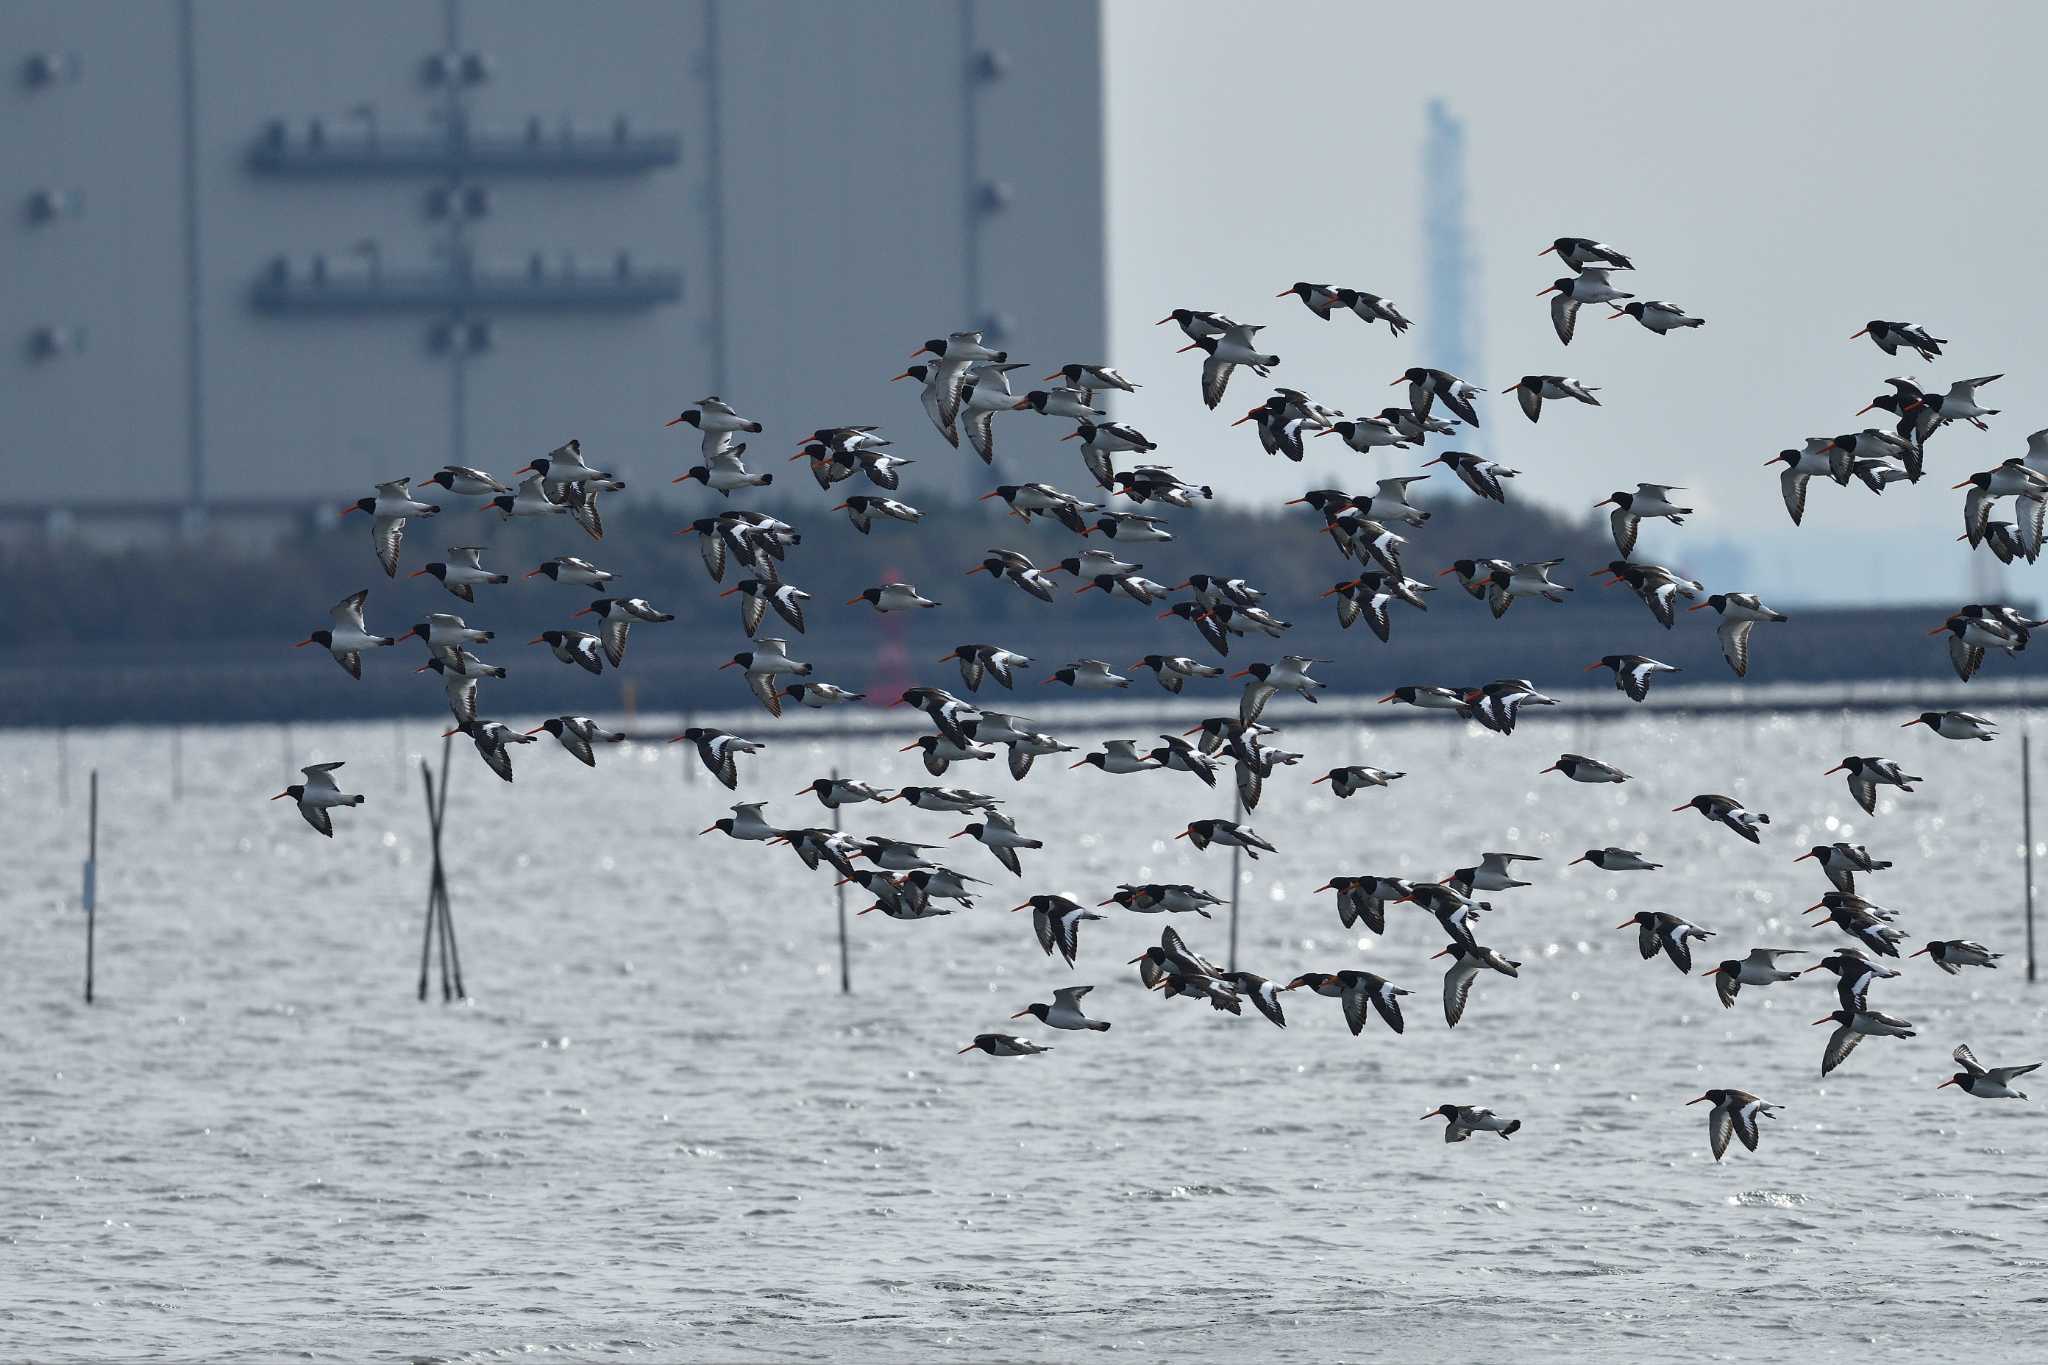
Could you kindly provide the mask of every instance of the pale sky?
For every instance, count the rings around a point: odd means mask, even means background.
[[[1415,342],[1427,331],[1420,168],[1425,102],[1440,95],[1466,123],[1469,233],[1480,264],[1481,358],[1467,378],[1497,391],[1526,373],[1564,373],[1601,388],[1602,408],[1550,404],[1536,427],[1502,394],[1480,411],[1489,453],[1522,471],[1512,494],[1578,512],[1637,479],[1687,485],[1701,514],[1682,529],[1647,530],[1638,554],[1682,567],[1713,542],[1740,544],[1746,581],[1709,584],[1786,601],[1963,600],[1971,594],[1957,480],[2024,451],[2026,433],[2046,426],[2048,227],[2039,166],[2038,66],[2048,9],[2023,5],[1573,3],[1418,6],[1182,0],[1105,0],[1112,361],[1149,386],[1117,412],[1163,445],[1161,456],[1237,498],[1278,501],[1327,480],[1355,487],[1420,464],[1413,451],[1355,455],[1324,439],[1302,467],[1262,454],[1251,428],[1226,426],[1270,390],[1242,369],[1216,414],[1199,404],[1199,354],[1174,355],[1179,329],[1151,325],[1174,306],[1209,308],[1268,326],[1260,341],[1284,359],[1272,378],[1356,414],[1401,400],[1387,380],[1424,357]],[[1896,373],[1939,382],[2004,372],[1980,399],[2004,410],[1988,434],[1951,426],[1931,442],[1928,479],[1876,495],[1815,482],[1803,528],[1790,525],[1768,457],[1781,448],[1867,424],[1851,415]],[[1556,340],[1540,290],[1566,270],[1537,252],[1559,235],[1597,237],[1634,257],[1616,286],[1683,305],[1708,325],[1662,338],[1589,305],[1569,349]],[[1279,291],[1298,278],[1362,288],[1394,298],[1418,324],[1405,342],[1344,314],[1325,324]],[[1888,356],[1853,333],[1872,317],[1919,322],[1953,343],[1935,364]],[[2009,596],[2033,596],[2025,565],[2005,579]]]

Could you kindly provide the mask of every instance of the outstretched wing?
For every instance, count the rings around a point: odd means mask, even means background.
[[[1822,1059],[1821,1073],[1824,1077],[1840,1065],[1858,1046],[1863,1035],[1847,1024],[1837,1027],[1831,1034]],[[1746,1137],[1745,1142],[1753,1147],[1754,1137]]]
[[[1353,982],[1345,986],[1342,992],[1341,1002],[1345,1019],[1353,1036],[1360,1035],[1369,1013],[1368,990],[1363,983]]]
[[[1734,1126],[1731,1115],[1726,1109],[1716,1106],[1709,1112],[1708,1121],[1711,1148],[1716,1161],[1720,1161],[1726,1152]]]
[[[1235,368],[1234,363],[1211,356],[1204,362],[1201,379],[1202,398],[1207,407],[1213,410],[1218,406],[1227,387]]]
[[[1740,980],[1735,973],[1724,971],[1716,971],[1715,980],[1717,993],[1724,1008],[1732,1008],[1741,988]]]
[[[1737,677],[1746,676],[1749,660],[1750,640],[1755,622],[1748,620],[1725,620],[1716,628],[1724,657]]]
[[[780,694],[774,682],[774,675],[749,670],[745,675],[749,687],[756,698],[771,715],[780,718],[782,709]]]
[[[403,517],[374,519],[372,528],[373,542],[378,559],[389,577],[395,577],[406,521]]]
[[[1550,310],[1554,328],[1562,343],[1568,346],[1574,337],[1576,321],[1581,305],[1569,292],[1560,291],[1552,296]]]
[[[1468,998],[1477,975],[1477,969],[1460,960],[1454,963],[1445,974],[1443,989],[1443,1002],[1447,1026],[1454,1027],[1459,1023],[1465,1010]]]

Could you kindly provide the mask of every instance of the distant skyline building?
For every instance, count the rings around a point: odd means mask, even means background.
[[[378,0],[334,6],[229,0],[15,0],[0,11],[10,128],[0,164],[21,208],[8,235],[0,405],[8,414],[0,516],[15,527],[113,536],[330,508],[379,480],[465,462],[503,473],[575,435],[593,460],[646,487],[696,463],[696,441],[660,424],[713,391],[769,425],[759,456],[777,464],[801,430],[881,421],[910,446],[936,441],[913,394],[887,389],[890,367],[927,337],[979,324],[1053,365],[1104,357],[1106,340],[1099,17],[1092,5],[1063,8],[1059,24],[986,0],[927,0],[886,6],[623,0],[574,7]],[[963,462],[931,460],[923,486],[970,477]]]
[[[1478,259],[1470,244],[1467,219],[1465,124],[1441,97],[1427,102],[1421,164],[1427,312],[1417,321],[1428,364],[1482,385],[1485,381],[1477,374],[1483,338],[1478,307]],[[1474,428],[1461,430],[1456,439],[1467,449],[1480,452],[1483,433]]]

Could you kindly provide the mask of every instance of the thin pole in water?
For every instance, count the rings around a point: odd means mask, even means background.
[[[1242,848],[1234,843],[1231,856],[1230,922],[1228,963],[1230,971],[1235,972],[1237,961]],[[1241,824],[1244,814],[1242,788],[1236,788],[1234,795],[1233,820]]]
[[[438,825],[433,777],[427,761],[422,757],[421,769],[432,838],[434,862],[423,932],[417,992],[419,1002],[424,1002],[427,997],[430,958],[437,921],[439,883],[440,879]]]
[[[88,855],[83,868],[83,904],[87,923],[84,992],[85,1003],[92,1004],[95,996],[96,883],[97,843],[98,775],[95,768],[90,777],[88,836]]]
[[[446,959],[452,968],[455,998],[467,1000],[462,972],[458,942],[452,922],[452,908],[444,875],[440,876],[440,909]],[[442,867],[439,852],[440,832],[445,826],[445,806],[450,783],[449,765],[452,749],[452,737],[444,737],[444,748],[435,832],[437,875]]]
[[[2035,898],[2034,867],[2034,842],[2032,830],[2031,771],[2031,735],[2023,732],[2021,745],[2022,765],[2022,810],[2024,847],[2027,978],[2030,983],[2037,981],[2037,967],[2034,904]]]
[[[422,757],[421,769],[429,819],[432,862],[426,920],[424,924],[417,995],[423,1003],[427,997],[432,951],[438,939],[443,1000],[466,999],[444,868],[442,848],[452,737],[445,737],[439,791],[427,761]]]
[[[844,881],[836,885],[838,932],[842,994],[850,994],[850,968],[846,910],[846,895]],[[841,807],[836,803],[833,808],[833,827],[835,834],[841,832],[843,821]],[[831,779],[836,784],[841,773],[836,764],[831,771]]]

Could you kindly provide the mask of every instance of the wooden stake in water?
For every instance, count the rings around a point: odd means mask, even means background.
[[[82,901],[87,924],[84,991],[84,1000],[89,1006],[94,1001],[95,987],[96,892],[98,775],[95,768],[90,777],[88,836],[88,856],[83,865]]]
[[[437,942],[440,949],[439,961],[443,1000],[466,999],[444,868],[442,848],[452,737],[444,737],[441,778],[438,793],[432,772],[423,758],[421,768],[430,825],[432,867],[426,919],[424,927],[417,993],[423,1003],[427,997],[430,963]]]
[[[850,994],[850,968],[846,908],[846,895],[844,881],[836,886],[838,931],[842,994]],[[835,834],[841,831],[843,822],[841,807],[835,804],[833,811],[833,827]],[[836,784],[840,775],[840,769],[835,765],[831,772],[832,781]]]
[[[1233,843],[1231,856],[1230,921],[1228,962],[1230,971],[1235,972],[1237,968],[1238,933],[1242,847]],[[1242,788],[1235,790],[1233,820],[1241,824],[1244,814]]]
[[[2037,967],[2034,906],[2035,896],[2034,863],[2034,844],[2032,825],[2030,734],[2023,733],[2021,746],[2022,762],[2022,803],[2025,891],[2024,899],[2027,960],[2027,979],[2031,983],[2037,980]]]

